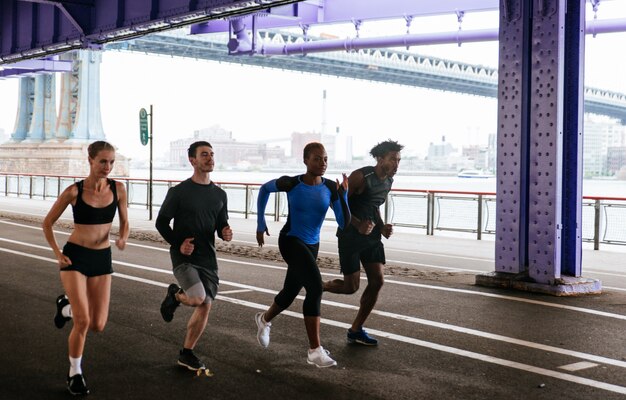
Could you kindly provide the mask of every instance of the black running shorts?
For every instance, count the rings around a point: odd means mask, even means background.
[[[359,271],[361,262],[363,264],[379,263],[386,264],[384,246],[379,236],[375,238],[357,234],[338,235],[338,248],[341,272],[345,275],[349,275]]]
[[[71,260],[72,264],[60,269],[60,271],[77,271],[88,277],[92,277],[109,274],[113,274],[111,248],[109,247],[102,249],[91,249],[69,242],[67,242],[63,248],[63,254]]]

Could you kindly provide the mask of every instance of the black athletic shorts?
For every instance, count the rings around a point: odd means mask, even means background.
[[[69,242],[67,242],[63,248],[63,253],[71,260],[72,264],[60,269],[62,271],[77,271],[88,277],[92,277],[109,274],[113,274],[111,249],[110,247],[102,249],[91,249]]]
[[[354,232],[345,234],[338,235],[338,248],[341,272],[345,275],[349,275],[360,270],[360,264],[380,263],[386,264],[384,246],[382,242],[380,233],[373,232],[367,236]]]

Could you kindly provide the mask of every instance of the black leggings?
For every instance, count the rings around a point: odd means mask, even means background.
[[[298,238],[282,234],[279,237],[279,248],[282,256],[288,266],[283,288],[276,296],[274,300],[277,305],[283,309],[288,308],[304,286],[306,294],[303,306],[303,315],[316,317],[320,316],[320,308],[323,289],[321,275],[316,260],[319,248],[319,243],[312,245],[308,245]]]

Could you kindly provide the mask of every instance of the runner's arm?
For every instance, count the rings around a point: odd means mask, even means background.
[[[343,180],[340,185],[339,180],[336,181],[337,197],[331,204],[335,217],[340,229],[344,229],[350,222],[351,218],[351,215],[348,204],[348,196],[349,184],[348,179],[345,174],[341,174],[343,175]]]
[[[54,235],[53,226],[63,213],[69,204],[70,204],[76,199],[78,192],[76,185],[71,185],[65,189],[57,199],[44,219],[42,225],[43,232],[46,240],[50,246],[59,262],[64,259],[64,257]]]
[[[118,207],[119,229],[119,237],[116,241],[116,245],[119,249],[123,250],[125,248],[126,242],[129,236],[130,230],[128,215],[127,196],[126,189],[124,184],[120,182],[116,182],[116,189],[118,197]]]
[[[179,247],[181,243],[176,243],[176,237],[172,228],[169,223],[174,217],[176,211],[177,197],[175,194],[175,187],[169,189],[158,214],[155,225],[157,230],[161,235],[170,245]]]

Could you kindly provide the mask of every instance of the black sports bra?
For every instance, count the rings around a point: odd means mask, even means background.
[[[74,223],[87,225],[104,224],[111,223],[115,215],[118,201],[117,197],[115,180],[107,179],[113,195],[113,201],[107,206],[99,208],[94,207],[84,202],[82,198],[84,180],[82,180],[76,183],[78,190],[78,194],[75,205],[73,205],[73,213]]]

